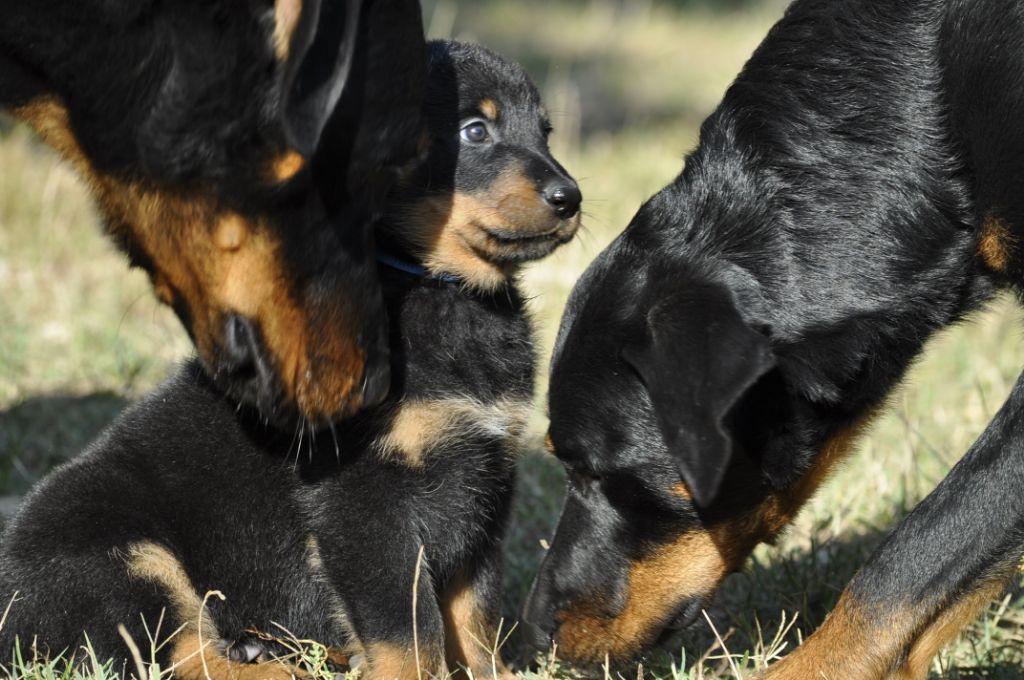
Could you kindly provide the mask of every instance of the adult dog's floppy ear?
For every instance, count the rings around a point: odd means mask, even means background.
[[[278,5],[301,3],[301,9],[293,28],[285,38],[287,44],[281,107],[286,134],[292,147],[306,157],[311,157],[318,146],[322,131],[340,98],[350,71],[357,39],[357,32],[363,0],[277,0]],[[279,23],[283,20],[279,11]]]
[[[622,357],[635,369],[647,390],[665,441],[696,504],[706,508],[715,498],[732,455],[733,439],[727,428],[727,416],[753,384],[776,364],[767,338],[744,322],[728,289],[718,283],[702,282],[688,285],[682,293],[662,301],[648,313],[645,339],[622,349]]]

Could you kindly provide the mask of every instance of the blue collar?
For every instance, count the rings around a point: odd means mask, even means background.
[[[428,272],[423,266],[418,263],[406,261],[388,253],[378,250],[376,259],[379,263],[394,269],[411,275],[418,278],[424,279],[435,280],[448,283],[460,283],[461,279],[454,275],[444,273],[435,275]]]

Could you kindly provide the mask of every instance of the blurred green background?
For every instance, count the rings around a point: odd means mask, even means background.
[[[542,90],[556,129],[552,142],[554,153],[577,178],[584,194],[584,227],[578,239],[529,269],[525,280],[545,355],[550,346],[565,297],[584,266],[625,226],[640,203],[679,172],[684,154],[697,143],[697,128],[786,4],[778,0],[426,0],[423,17],[430,36],[479,41],[523,63]],[[95,211],[73,173],[21,127],[0,121],[0,497],[0,514],[16,506],[18,497],[54,464],[75,454],[127,403],[157,384],[191,349],[174,316],[154,301],[143,273],[131,271],[101,236]],[[1016,305],[1003,299],[969,325],[937,338],[847,467],[825,487],[776,547],[761,547],[742,573],[730,577],[709,613],[730,654],[729,659],[703,623],[645,659],[642,666],[607,671],[614,678],[724,678],[744,674],[790,648],[821,621],[845,583],[891,524],[926,494],[973,441],[1005,397],[1024,362]],[[557,515],[562,491],[561,469],[538,451],[545,420],[539,400],[529,452],[524,454],[516,517],[507,546],[508,616],[514,618]],[[1024,599],[1019,588],[1000,601],[935,661],[935,678],[1024,678]],[[587,677],[558,663],[556,655],[533,656],[514,634],[504,651],[526,678]],[[799,615],[780,648],[769,644],[781,622]]]

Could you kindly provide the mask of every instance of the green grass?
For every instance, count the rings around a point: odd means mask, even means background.
[[[698,1],[682,11],[654,2],[498,0],[456,3],[438,0],[427,3],[427,22],[434,34],[478,39],[525,63],[541,86],[556,126],[555,153],[579,180],[585,197],[585,228],[577,240],[530,269],[526,277],[542,348],[550,347],[564,301],[576,277],[599,250],[624,227],[640,203],[678,173],[683,154],[695,144],[697,127],[782,8],[778,2],[736,3],[745,9],[717,14]],[[92,206],[70,170],[20,128],[0,127],[0,301],[0,494],[20,494],[54,464],[74,454],[127,403],[156,384],[176,362],[192,353],[187,338],[172,315],[153,300],[144,274],[130,271],[102,237]],[[760,547],[743,571],[729,578],[708,613],[743,676],[780,649],[770,643],[783,621],[798,617],[781,642],[783,654],[820,623],[845,584],[889,528],[934,486],[977,436],[1005,398],[1024,362],[1018,308],[1009,300],[1000,300],[976,320],[937,337],[848,464],[823,488],[776,547]],[[530,451],[524,456],[514,521],[507,544],[507,614],[512,620],[520,605],[560,508],[563,476],[556,464],[538,451],[544,416],[538,407]],[[941,654],[933,678],[1024,678],[1024,583]],[[643,675],[650,678],[731,678],[735,673],[708,625],[702,625],[644,661]],[[503,652],[530,679],[585,677],[548,656],[535,657],[514,633]],[[11,675],[30,679],[71,678],[60,665],[34,666],[31,662]],[[637,678],[637,667],[610,671],[610,677]],[[93,679],[107,676],[88,667],[77,671]]]

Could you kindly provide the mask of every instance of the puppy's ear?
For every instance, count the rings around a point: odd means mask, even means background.
[[[281,108],[286,134],[291,146],[306,157],[312,157],[319,143],[321,134],[341,96],[352,64],[363,0],[275,0],[276,31],[274,35],[277,51],[285,60]]]
[[[767,338],[744,322],[728,289],[719,284],[705,282],[688,285],[684,293],[662,302],[647,315],[645,339],[623,348],[622,356],[637,372],[647,390],[665,441],[696,504],[706,508],[715,498],[732,455],[733,439],[727,428],[727,417],[743,396],[776,363]]]

